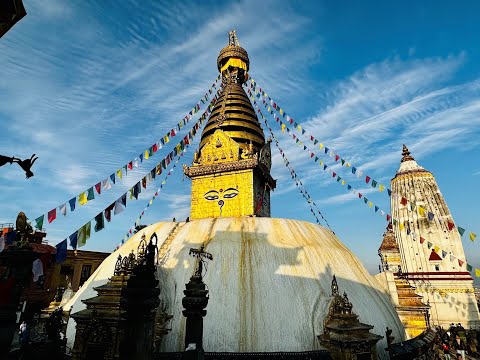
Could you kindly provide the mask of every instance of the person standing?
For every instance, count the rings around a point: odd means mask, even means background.
[[[28,343],[29,337],[29,328],[27,324],[24,319],[21,324],[19,330],[19,339],[20,343],[22,346]]]

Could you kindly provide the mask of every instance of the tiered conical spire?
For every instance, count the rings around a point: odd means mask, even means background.
[[[205,145],[217,129],[221,129],[223,131],[239,145],[241,150],[249,149],[256,152],[260,150],[265,143],[264,135],[255,112],[242,86],[242,85],[248,78],[249,60],[247,51],[240,46],[234,30],[229,33],[229,44],[221,50],[217,59],[217,66],[222,75],[222,81],[223,91],[213,109],[210,117],[203,131],[199,151]]]

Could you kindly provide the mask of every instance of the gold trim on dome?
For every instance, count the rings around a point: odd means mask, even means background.
[[[414,170],[395,175],[395,176],[391,181],[392,184],[399,180],[406,178],[422,178],[429,177],[434,178],[433,174],[430,172],[426,170],[420,169],[422,170]]]

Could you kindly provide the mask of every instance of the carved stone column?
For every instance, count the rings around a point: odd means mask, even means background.
[[[202,272],[204,260],[207,259],[212,260],[212,255],[204,251],[204,245],[199,249],[190,249],[190,254],[196,258],[196,264],[195,271],[184,291],[185,297],[181,300],[184,307],[183,314],[186,318],[185,349],[187,350],[184,359],[203,359],[203,318],[207,313],[205,309],[208,303],[208,291],[203,281]]]

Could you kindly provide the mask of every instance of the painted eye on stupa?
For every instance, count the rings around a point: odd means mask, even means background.
[[[208,191],[204,196],[205,199],[210,201],[217,200],[219,198],[218,191],[214,190],[210,190],[212,191]]]
[[[229,188],[227,189],[226,189],[223,195],[223,198],[228,199],[230,199],[236,197],[239,193],[239,191],[237,189],[233,188]]]

